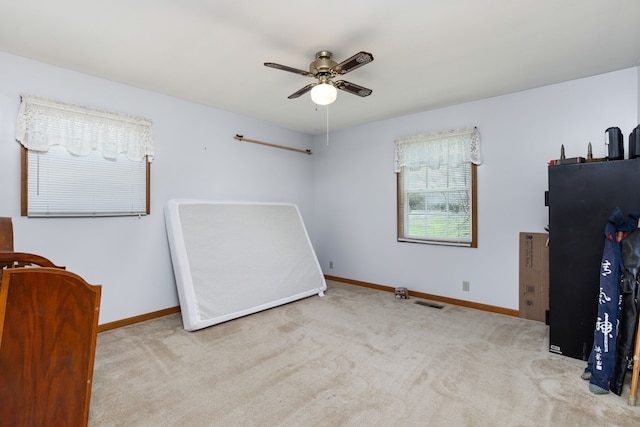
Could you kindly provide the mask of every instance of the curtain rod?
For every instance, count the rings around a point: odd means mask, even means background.
[[[245,138],[244,139],[243,135],[236,134],[234,137],[236,140],[249,142],[268,146],[278,148],[294,151],[310,155],[312,154],[311,150],[307,149],[306,150],[274,144]]]

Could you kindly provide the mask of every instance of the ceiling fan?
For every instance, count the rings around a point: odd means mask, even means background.
[[[309,64],[309,71],[307,71],[271,62],[264,63],[265,66],[290,72],[317,79],[317,83],[312,83],[291,94],[287,99],[292,99],[297,98],[310,91],[312,100],[317,104],[322,105],[328,105],[335,101],[337,94],[336,88],[358,96],[365,97],[371,94],[372,90],[344,80],[333,81],[332,78],[343,75],[360,67],[369,63],[374,59],[371,53],[362,51],[339,63],[332,59],[333,54],[328,51],[321,51],[315,54],[315,60]]]

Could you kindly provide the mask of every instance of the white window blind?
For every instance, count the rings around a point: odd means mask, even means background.
[[[31,151],[27,152],[28,180],[28,192],[27,215],[32,217],[43,216],[105,216],[146,215],[147,211],[147,163],[143,161],[132,161],[121,155],[115,160],[104,159],[100,152],[94,151],[84,157],[72,156],[64,146],[53,146],[46,152],[42,153]]]
[[[27,178],[23,185],[23,197],[27,197],[26,210],[23,203],[23,215],[34,216],[92,216],[143,215],[148,213],[149,163],[153,157],[150,120],[29,96],[23,96],[16,128],[16,138],[26,149],[26,160],[23,164]]]

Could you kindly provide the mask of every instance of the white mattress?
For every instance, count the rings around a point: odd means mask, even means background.
[[[190,332],[316,294],[322,295],[327,286],[297,206],[292,204],[271,203],[222,202],[205,200],[177,199],[168,201],[165,210],[165,217],[168,239],[181,309],[184,328]]]

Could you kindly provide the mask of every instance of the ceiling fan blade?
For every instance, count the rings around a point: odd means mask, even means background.
[[[299,74],[304,76],[313,77],[313,74],[307,71],[275,63],[269,62],[265,62],[264,65],[271,68],[278,69],[294,73]]]
[[[343,80],[338,81],[334,82],[335,87],[342,90],[358,96],[365,97],[371,95],[372,90]]]
[[[289,96],[288,95],[288,99],[292,99],[297,98],[306,93],[310,91],[313,87],[317,85],[319,83],[312,83],[300,89]]]
[[[361,51],[333,67],[334,72],[339,75],[345,74],[358,68],[370,62],[374,59],[371,53]]]

